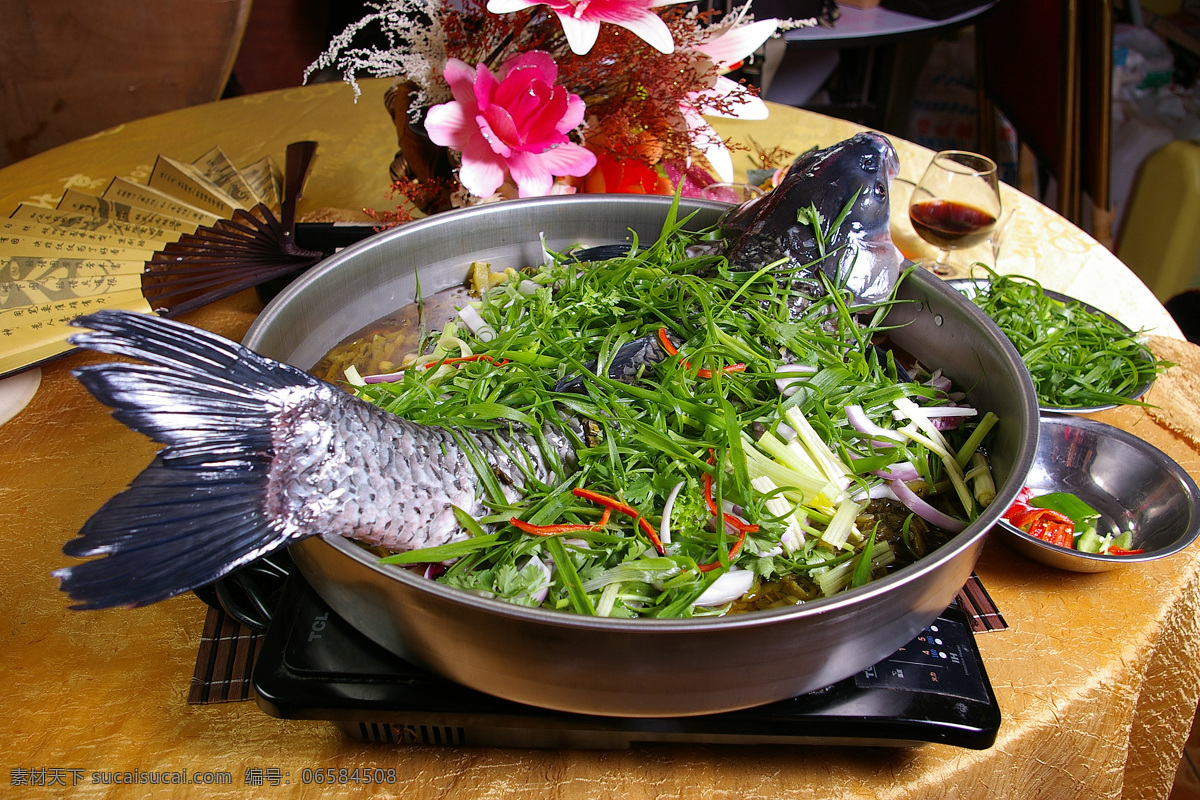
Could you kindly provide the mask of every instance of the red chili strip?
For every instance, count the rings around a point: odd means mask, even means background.
[[[510,524],[522,531],[533,535],[544,536],[550,536],[573,532],[596,531],[601,530],[608,523],[612,509],[606,508],[599,522],[595,524],[560,524],[538,525],[526,522],[515,517],[510,518]]]
[[[1074,525],[1069,521],[1065,523],[1044,516],[1038,518],[1028,527],[1027,532],[1034,537],[1055,545],[1069,549],[1073,549],[1074,535]]]
[[[746,535],[746,530],[739,530],[738,537],[732,548],[731,546],[728,556],[731,561],[739,552],[744,543]],[[699,572],[707,572],[720,567],[720,560],[702,565],[696,565]]]
[[[657,332],[658,338],[664,350],[671,356],[677,355],[678,351],[670,341],[667,332],[665,328],[660,327]],[[737,363],[726,366],[721,371],[726,374],[746,371],[746,365],[742,363]],[[697,373],[698,377],[708,379],[713,377],[713,373],[708,368],[700,368]],[[681,362],[687,370],[691,368],[690,362],[684,360]]]
[[[1073,524],[1070,518],[1055,511],[1038,507],[1027,507],[1015,511],[1011,509],[1005,516],[1013,525],[1026,531],[1037,522],[1044,519],[1054,523],[1070,525],[1073,531]]]
[[[1144,553],[1144,548],[1130,549],[1126,549],[1118,547],[1114,547],[1110,546],[1106,554],[1119,556],[1140,554]]]
[[[746,365],[742,363],[736,363],[727,366],[722,369],[723,374],[742,372],[746,371]],[[698,377],[707,379],[713,376],[712,372],[706,368],[700,368],[697,373]]]
[[[634,519],[650,541],[659,555],[665,555],[665,549],[657,533],[650,524],[636,509],[616,499],[584,488],[580,487],[573,489],[574,495],[606,507],[630,517]]]
[[[666,329],[662,327],[660,327],[657,332],[658,337],[663,349],[667,352],[669,356],[675,356],[678,352],[674,345],[669,340]]]
[[[702,479],[705,500],[712,516],[722,516],[725,522],[744,536],[745,533],[759,531],[759,525],[748,523],[732,514],[718,512],[712,492],[713,480],[712,474],[705,472]],[[709,465],[715,465],[715,452],[710,449]]]
[[[450,364],[460,362],[487,361],[492,362],[497,366],[503,366],[510,362],[506,359],[502,359],[497,361],[491,356],[487,354],[472,354],[474,355],[446,358],[439,362],[433,362],[421,366],[424,368],[428,368],[434,364]]]
[[[731,560],[737,555],[744,544],[747,533],[759,531],[759,525],[748,523],[729,513],[719,514],[712,493],[713,479],[712,474],[705,472],[702,479],[705,500],[708,507],[713,516],[721,516],[724,522],[738,531],[738,537],[733,546],[729,551],[728,556]],[[719,568],[721,564],[719,560],[705,565],[697,565],[698,571],[705,572]],[[715,465],[715,451],[710,449],[709,465]]]

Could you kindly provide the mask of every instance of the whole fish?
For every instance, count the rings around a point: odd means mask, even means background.
[[[557,463],[570,465],[583,432],[546,425],[539,438],[518,429],[500,434],[413,424],[291,366],[263,357],[233,342],[177,322],[132,312],[103,311],[79,318],[74,324],[92,330],[71,338],[76,346],[147,362],[88,365],[75,371],[77,378],[126,425],[166,445],[128,489],[107,502],[62,549],[71,557],[99,557],[54,572],[78,609],[146,605],[207,584],[259,558],[314,534],[346,537],[397,552],[448,543],[468,536],[454,517],[455,506],[478,518],[484,514],[481,485],[470,456],[482,457],[510,499],[517,499],[526,480],[547,481]],[[890,253],[878,245],[880,219],[887,221],[886,181],[895,174],[895,152],[883,136],[864,134],[827,150],[820,159],[801,158],[768,202],[735,209],[725,222],[734,234],[729,255],[743,263],[777,254],[808,270],[827,267],[810,257],[810,244],[801,233],[781,241],[778,231],[791,231],[799,209],[815,205],[835,217],[858,194],[844,221],[854,234],[844,241],[862,243],[866,256],[852,262],[849,284],[874,297],[897,268]],[[649,337],[628,344],[610,367],[609,377],[630,381],[668,355],[658,342]]]
[[[878,133],[864,132],[829,147],[804,154],[794,162],[776,188],[733,209],[719,223],[729,244],[725,253],[734,270],[755,270],[782,259],[784,268],[794,269],[791,287],[809,300],[824,294],[816,275],[818,269],[836,284],[852,292],[858,301],[869,303],[885,299],[898,281],[905,259],[890,237],[890,186],[899,171],[898,155],[889,140]],[[822,231],[815,230],[810,211],[818,214]],[[846,215],[842,225],[832,227],[844,211]],[[803,312],[803,301],[792,310]],[[827,242],[821,236],[831,234]]]

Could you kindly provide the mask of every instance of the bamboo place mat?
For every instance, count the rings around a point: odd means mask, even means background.
[[[205,704],[241,701],[251,699],[253,666],[264,634],[238,622],[221,609],[209,605],[188,698],[188,704]]]
[[[263,633],[239,623],[219,608],[209,606],[187,702],[194,705],[243,701],[253,698],[252,677],[254,664],[263,638]],[[956,597],[974,633],[1004,630],[1008,625],[978,578],[973,574]]]

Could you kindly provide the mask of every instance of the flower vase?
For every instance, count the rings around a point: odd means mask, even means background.
[[[384,103],[396,129],[398,149],[389,170],[392,181],[403,187],[413,188],[411,184],[418,184],[422,191],[404,191],[410,201],[424,213],[430,214],[449,209],[451,205],[450,197],[453,183],[453,165],[448,147],[434,144],[422,129],[410,121],[412,83],[397,78],[385,92]]]

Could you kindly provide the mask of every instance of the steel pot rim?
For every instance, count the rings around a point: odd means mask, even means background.
[[[478,610],[550,625],[625,632],[643,630],[663,631],[705,629],[715,626],[740,628],[770,626],[784,619],[831,614],[849,605],[858,605],[921,578],[987,535],[1000,512],[989,514],[986,510],[969,528],[917,562],[864,586],[796,606],[717,617],[696,617],[672,620],[599,618],[538,608],[530,608],[472,594],[428,580],[401,569],[379,564],[373,555],[348,540],[320,538],[368,568],[418,589]],[[496,215],[510,215],[522,208],[542,209],[579,206],[582,214],[588,206],[629,207],[631,212],[653,206],[668,208],[673,198],[630,195],[568,195],[543,198],[529,198],[466,208],[433,215],[378,234],[334,254],[284,289],[263,311],[245,336],[245,343],[254,350],[280,310],[298,301],[311,287],[370,249],[387,245],[391,238],[419,236],[422,231],[460,225],[463,218],[477,220]],[[1018,354],[996,326],[963,295],[934,276],[922,272],[912,276],[942,300],[959,306],[965,313],[976,317],[981,325],[994,327],[998,342],[1012,352],[1006,353],[1014,369],[1025,369]],[[1037,441],[1037,425],[1027,434],[1013,471],[1025,475],[1033,464]],[[713,200],[682,200],[679,216],[701,209],[720,212],[731,206]],[[1011,497],[997,496],[994,507],[1011,502],[1017,490],[1010,488]],[[1033,420],[1038,409],[1033,401]],[[1026,390],[1032,396],[1032,383]]]

